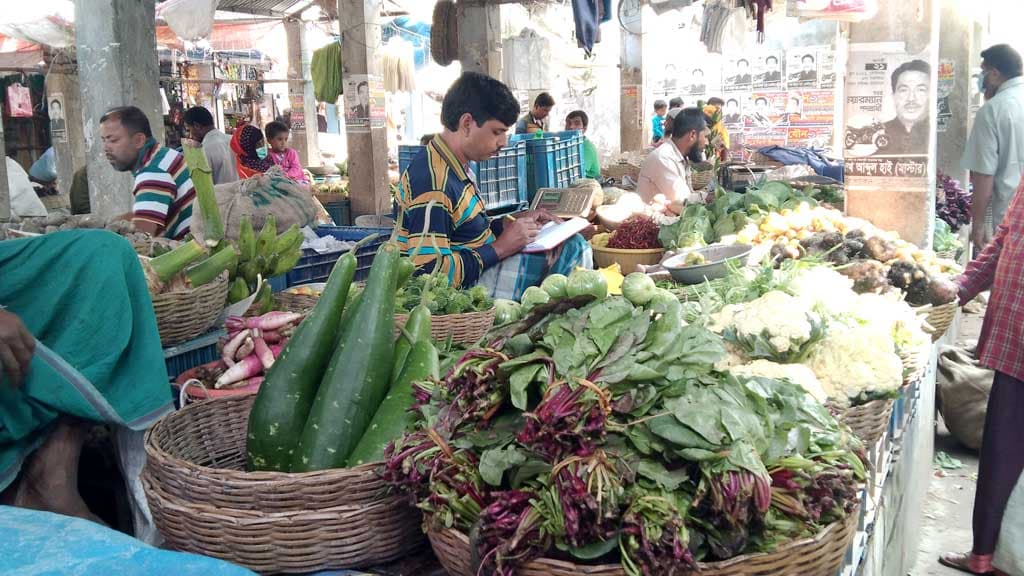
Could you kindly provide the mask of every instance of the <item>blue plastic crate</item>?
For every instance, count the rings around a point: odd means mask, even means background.
[[[392,228],[370,228],[350,226],[319,226],[315,231],[321,237],[330,235],[342,241],[356,242],[376,233],[381,234],[379,238],[360,248],[356,255],[357,259],[357,268],[354,280],[363,280],[367,277],[372,260],[378,249],[391,234]],[[287,287],[310,283],[322,282],[326,281],[339,258],[349,250],[345,249],[323,253],[319,253],[305,248],[299,262],[286,276]]]
[[[279,292],[284,290],[289,287],[286,275],[280,275],[269,279],[268,282],[270,285],[272,292]]]
[[[222,329],[218,329],[176,346],[164,348],[165,361],[168,375],[171,380],[175,379],[181,374],[193,368],[219,359],[217,347],[218,341],[227,333]]]
[[[584,150],[582,133],[575,131],[564,131],[539,134],[523,134],[512,136],[510,142],[524,142],[527,146],[527,201],[532,201],[537,191],[542,188],[566,188],[571,186],[583,177],[583,164]]]
[[[527,193],[527,145],[523,142],[511,142],[508,146],[500,149],[496,156],[482,163],[470,162],[470,168],[475,176],[477,188],[485,205],[487,212],[491,214],[507,213],[519,209],[528,202]],[[417,145],[401,145],[399,149],[399,173],[404,173],[409,164],[426,147]]]

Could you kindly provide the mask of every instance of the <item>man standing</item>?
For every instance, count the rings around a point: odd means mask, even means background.
[[[565,126],[565,130],[578,130],[584,135],[583,148],[584,146],[583,163],[584,178],[599,179],[601,175],[599,156],[595,145],[585,136],[589,125],[589,119],[587,114],[581,110],[575,110],[566,117]]]
[[[973,546],[970,554],[946,554],[940,557],[941,564],[972,574],[993,574],[992,561],[1007,503],[1024,467],[1024,435],[1020,431],[1020,416],[1024,411],[1024,199],[1019,189],[1010,201],[1005,216],[997,227],[993,240],[986,245],[980,256],[969,264],[964,274],[958,280],[960,305],[968,303],[984,290],[992,289],[977,347],[977,354],[981,365],[996,370],[987,406],[973,514]],[[988,56],[983,56],[990,70],[994,69]],[[1018,72],[1021,60],[1017,57]]]
[[[183,239],[190,231],[192,205],[195,194],[190,172],[182,155],[175,150],[159,145],[153,137],[148,119],[139,108],[132,106],[112,108],[100,118],[100,133],[107,159],[116,170],[132,173],[135,179],[133,194],[134,201],[133,212],[130,216],[138,230],[154,236],[163,236],[174,239]]]
[[[650,203],[658,195],[664,196],[668,201],[677,206],[689,201],[700,201],[699,195],[694,195],[687,182],[687,164],[703,162],[703,154],[710,131],[705,114],[702,110],[694,107],[684,109],[673,119],[670,141],[651,152],[644,161],[640,172],[637,192],[645,202]]]
[[[930,108],[930,65],[922,60],[912,60],[901,65],[892,73],[891,80],[896,117],[883,124],[889,145],[880,148],[876,153],[897,155],[906,154],[923,155],[928,153],[929,133],[928,113]]]
[[[1022,59],[1019,53],[1005,43],[990,47],[982,53],[980,87],[988,100],[977,114],[962,160],[962,169],[969,170],[973,193],[972,216],[973,220],[972,241],[978,251],[985,246],[1004,217],[1024,170],[1024,79],[1022,75]]]
[[[547,131],[547,119],[555,103],[553,98],[548,92],[542,92],[536,97],[531,111],[519,119],[515,127],[515,134],[527,134]]]
[[[209,166],[212,171],[214,183],[219,184],[234,182],[238,180],[238,173],[235,161],[235,156],[230,148],[230,137],[215,127],[212,114],[203,106],[196,106],[187,110],[184,115],[184,121],[190,138],[201,144]]]

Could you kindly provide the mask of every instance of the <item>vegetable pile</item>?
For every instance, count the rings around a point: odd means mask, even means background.
[[[651,217],[641,214],[636,214],[625,220],[609,237],[606,244],[608,248],[619,249],[656,249],[662,247],[658,238],[660,228]]]
[[[624,298],[574,290],[571,276],[566,294],[535,305],[520,321],[496,327],[485,340],[486,347],[465,352],[443,379],[416,382],[413,427],[386,449],[385,479],[414,497],[435,529],[454,528],[470,535],[482,573],[508,575],[538,556],[565,558],[581,564],[619,562],[629,575],[688,573],[700,562],[731,558],[744,553],[770,550],[791,539],[814,534],[829,523],[845,518],[857,508],[857,485],[865,475],[860,446],[811,395],[787,380],[732,374],[715,366],[726,357],[726,342],[713,332],[684,320],[684,306],[674,294],[656,287],[649,277],[632,273],[623,283]]]
[[[486,288],[478,286],[466,290],[450,287],[446,276],[435,276],[419,275],[412,278],[396,293],[396,313],[407,314],[422,303],[429,309],[432,315],[441,315],[488,311],[494,306],[494,301],[490,297]]]
[[[260,232],[256,233],[248,216],[244,216],[241,222],[238,244],[239,259],[238,265],[232,274],[228,302],[234,303],[244,300],[259,290],[252,308],[262,314],[271,310],[273,306],[272,293],[269,283],[260,281],[284,274],[293,269],[301,258],[303,237],[299,228],[294,225],[278,236],[276,229],[276,222],[273,215],[268,215]]]
[[[936,216],[947,224],[953,232],[958,231],[963,225],[970,224],[971,218],[972,195],[963,188],[960,182],[945,174],[940,169],[937,173],[937,185],[941,193],[936,194]]]

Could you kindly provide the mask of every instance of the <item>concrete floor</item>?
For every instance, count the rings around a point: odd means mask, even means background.
[[[937,561],[939,554],[949,551],[966,551],[970,549],[972,538],[971,526],[972,510],[978,465],[977,453],[959,444],[942,425],[941,418],[937,418],[935,445],[935,453],[942,451],[963,462],[963,468],[950,471],[934,466],[927,497],[922,512],[921,535],[916,565],[909,576],[951,576],[964,574],[940,565]],[[978,314],[964,314],[957,340],[958,345],[968,340],[976,340],[980,331],[982,315]]]

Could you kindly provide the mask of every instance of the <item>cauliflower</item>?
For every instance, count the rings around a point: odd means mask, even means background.
[[[822,385],[811,369],[802,364],[780,364],[765,360],[756,360],[748,364],[730,367],[728,371],[737,376],[762,377],[788,381],[801,387],[823,405],[828,397]]]
[[[735,343],[752,358],[764,358],[786,363],[799,361],[806,353],[810,345],[821,339],[824,333],[824,324],[809,302],[780,291],[769,291],[759,298],[747,303],[726,306],[718,313],[712,316],[709,329],[722,333],[726,340]]]
[[[853,306],[857,295],[853,290],[853,281],[830,267],[822,266],[815,266],[800,271],[790,283],[789,290],[793,295],[809,301],[814,308],[827,317],[835,317],[848,313]]]
[[[898,390],[903,382],[903,367],[901,359],[895,352],[891,334],[884,326],[852,324],[848,326],[836,326],[819,345],[815,346],[810,355],[803,363],[811,369],[820,381],[828,397],[842,407],[850,406],[852,400],[864,394],[884,394]]]
[[[868,293],[857,295],[847,313],[849,319],[860,324],[880,326],[891,333],[895,349],[899,353],[918,349],[929,344],[931,339],[924,331],[924,319],[913,310],[896,292],[885,294]]]
[[[720,361],[714,364],[714,369],[720,372],[728,371],[732,368],[746,364],[750,362],[750,358],[746,355],[744,351],[731,342],[725,341],[724,346],[726,354]]]

